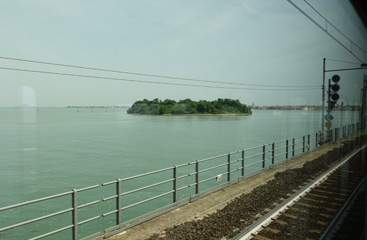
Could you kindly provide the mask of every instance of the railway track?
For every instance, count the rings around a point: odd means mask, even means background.
[[[360,195],[361,190],[365,189],[366,159],[361,154],[361,149],[367,148],[364,146],[350,155],[340,162],[336,164],[317,178],[293,191],[287,199],[282,199],[280,203],[275,203],[275,208],[271,210],[269,209],[266,214],[235,237],[232,240],[255,239],[259,240],[276,239],[328,239],[335,236],[340,227],[340,220],[346,218],[343,214],[351,210],[347,207],[352,205],[352,201]]]

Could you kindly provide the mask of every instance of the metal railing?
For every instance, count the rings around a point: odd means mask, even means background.
[[[240,150],[216,156],[133,176],[119,179],[101,184],[62,193],[0,208],[0,220],[3,213],[16,209],[62,197],[71,197],[71,207],[52,212],[41,216],[5,226],[0,226],[0,238],[9,230],[14,229],[21,231],[20,227],[58,216],[68,214],[63,226],[37,236],[30,236],[29,239],[41,239],[65,231],[70,231],[70,239],[80,239],[81,235],[78,230],[81,225],[115,215],[114,225],[110,220],[107,230],[103,229],[83,239],[95,239],[103,235],[109,236],[166,212],[195,200],[259,172],[268,169],[277,164],[305,153],[327,143],[349,136],[359,131],[359,124],[351,124],[341,128],[315,133],[313,137],[310,134]],[[82,204],[78,201],[78,193],[97,189],[106,188],[114,185],[113,196],[110,189],[105,191],[109,196],[100,198],[95,195],[94,199]],[[110,210],[106,212],[104,207],[99,208],[95,216],[90,217],[81,221],[78,214],[80,210],[95,205],[100,205],[109,202],[115,203],[109,206]],[[140,205],[150,205],[144,210],[139,209]],[[123,212],[130,211],[134,209],[133,213],[124,215]]]

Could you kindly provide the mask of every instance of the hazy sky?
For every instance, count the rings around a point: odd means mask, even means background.
[[[322,58],[327,58],[359,63],[357,59],[322,31],[285,0],[204,0],[170,0],[138,1],[54,0],[1,0],[0,5],[0,56],[134,72],[245,84],[308,86],[322,87]],[[129,104],[144,98],[210,100],[221,98],[232,98],[248,104],[263,105],[308,104],[321,104],[321,89],[294,91],[257,90],[190,87],[74,77],[4,70],[0,70],[0,106],[16,106],[24,104],[43,106],[94,105],[108,105]],[[344,0],[308,0],[312,5],[359,46],[367,50],[367,32],[349,2]],[[196,82],[84,70],[0,59],[0,67],[4,67],[138,80],[239,88],[275,88]],[[340,72],[342,101],[353,104],[358,101],[364,70],[349,72]],[[325,27],[325,23],[301,0],[293,1]],[[355,64],[327,61],[327,69],[359,67]],[[341,41],[350,47],[350,43],[329,26],[329,30]],[[362,60],[367,58],[354,46],[353,50]]]

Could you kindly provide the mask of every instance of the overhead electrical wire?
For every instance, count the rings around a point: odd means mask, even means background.
[[[165,85],[171,85],[180,86],[195,87],[210,88],[227,89],[238,90],[273,91],[292,91],[296,90],[301,91],[319,89],[321,88],[310,88],[288,89],[290,88],[284,89],[280,89],[278,88],[274,89],[268,88],[264,89],[258,88],[243,88],[227,87],[207,85],[186,84],[180,83],[162,82],[142,80],[119,78],[99,76],[87,75],[68,73],[60,72],[56,72],[36,70],[17,68],[1,67],[0,65],[0,69],[3,70],[17,71],[26,72],[38,73],[45,74],[58,75],[74,77],[90,78],[108,80],[122,81],[142,83],[158,84]]]
[[[326,60],[330,61],[339,62],[345,63],[352,64],[360,65],[360,63],[353,62],[341,60],[334,59],[330,59],[326,58]]]
[[[318,86],[300,86],[294,85],[296,86],[276,85],[253,84],[243,83],[227,82],[221,81],[217,81],[198,79],[191,78],[177,77],[171,76],[159,75],[144,73],[131,72],[116,70],[107,69],[91,67],[74,65],[57,63],[52,62],[48,62],[33,60],[25,59],[0,56],[0,59],[10,60],[15,61],[19,61],[33,63],[51,65],[65,67],[75,68],[89,70],[109,72],[126,74],[143,76],[150,77],[162,78],[179,80],[199,82],[212,83],[218,84],[239,85],[244,86],[263,87],[296,88],[314,88]]]
[[[345,34],[340,30],[333,24],[328,20],[316,9],[306,0],[303,1],[310,7],[322,18],[330,25],[335,29],[349,41],[355,46],[357,47],[364,52],[367,52],[367,51],[355,43]]]
[[[288,2],[300,12],[307,18],[328,35],[335,41],[344,48],[357,59],[362,63],[364,62],[363,60],[359,58],[356,54],[354,54],[352,50],[351,50],[335,37],[329,32],[325,29],[309,15],[298,6],[291,0],[287,0]],[[366,53],[364,50],[364,54]]]

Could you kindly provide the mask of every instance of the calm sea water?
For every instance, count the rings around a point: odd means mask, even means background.
[[[167,167],[197,160],[241,149],[316,132],[321,129],[321,112],[300,110],[292,111],[270,110],[254,110],[252,116],[146,116],[126,114],[126,109],[50,108],[29,109],[25,108],[0,108],[0,207],[84,187]],[[334,111],[333,127],[358,122],[358,112]]]

